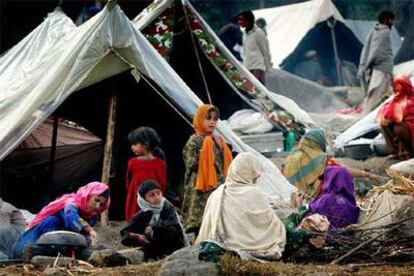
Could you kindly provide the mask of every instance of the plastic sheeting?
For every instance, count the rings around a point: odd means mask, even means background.
[[[248,134],[261,133],[265,133],[269,131],[273,128],[273,125],[269,123],[262,113],[257,112],[251,109],[244,109],[236,112],[230,117],[227,121],[230,127],[234,131]]]
[[[278,67],[286,57],[290,55],[309,31],[317,24],[326,20],[331,17],[333,17],[338,21],[344,22],[343,18],[330,0],[314,0],[301,3],[283,6],[279,7],[262,9],[253,11],[256,18],[264,18],[267,23],[267,29],[269,44],[272,45],[271,51],[273,66]]]
[[[107,6],[102,11],[81,26],[76,27],[60,11],[52,12],[42,24],[0,59],[0,140],[0,161],[15,148],[70,95],[76,90],[128,69],[128,65],[118,61],[112,49],[123,59],[157,83],[166,97],[186,115],[192,117],[197,107],[203,103],[198,98],[158,54],[141,34],[135,28],[116,4],[112,9]],[[257,185],[267,194],[269,201],[289,202],[291,192],[297,190],[281,174],[274,164],[241,141],[228,125],[220,121],[217,129],[233,147],[237,152],[247,151],[255,153],[263,162],[265,170]]]

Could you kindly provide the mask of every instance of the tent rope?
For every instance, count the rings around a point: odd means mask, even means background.
[[[194,36],[193,31],[191,28],[191,23],[190,23],[187,11],[184,5],[182,5],[185,16],[187,24],[188,29],[189,28],[191,40],[192,42],[194,51],[197,59],[197,63],[201,74],[206,92],[208,100],[210,104],[213,104],[210,92],[208,86],[205,76],[204,71],[202,66],[200,57],[198,52],[197,47]]]
[[[113,48],[109,50],[116,55],[120,60],[127,64],[130,68],[134,69],[137,74],[146,81],[147,84],[165,101],[173,110],[177,112],[184,121],[191,126],[192,129],[193,125],[186,117],[182,112],[175,107],[173,103],[166,98],[162,93],[162,92],[157,89],[149,80],[145,75],[141,73],[135,65],[131,63],[127,60]]]

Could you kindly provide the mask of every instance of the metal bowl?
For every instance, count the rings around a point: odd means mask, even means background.
[[[62,245],[69,246],[82,247],[86,247],[88,246],[86,238],[82,235],[81,234],[69,231],[53,231],[44,234],[40,237],[36,243],[36,244],[41,245]]]

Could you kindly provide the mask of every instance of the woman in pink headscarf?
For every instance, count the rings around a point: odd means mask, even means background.
[[[66,194],[45,206],[37,215],[29,225],[27,230],[21,235],[14,246],[13,255],[14,258],[21,258],[25,248],[36,243],[40,236],[48,232],[60,230],[65,230],[80,233],[87,237],[93,246],[97,239],[97,234],[92,227],[96,222],[99,214],[108,209],[110,204],[109,192],[109,188],[106,184],[98,182],[92,182],[78,189],[77,193]]]
[[[388,146],[394,155],[396,157],[403,160],[411,158],[414,156],[414,89],[409,78],[406,76],[398,76],[393,79],[393,88],[394,94],[392,99],[381,108],[377,116],[377,119],[381,126],[381,129]]]

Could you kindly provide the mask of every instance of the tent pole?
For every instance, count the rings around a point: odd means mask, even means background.
[[[57,143],[58,125],[58,121],[59,117],[56,115],[54,115],[53,118],[53,123],[52,138],[51,142],[50,161],[50,182],[53,186],[54,182],[54,172],[56,153]]]
[[[112,155],[114,135],[115,129],[116,113],[117,99],[117,95],[115,91],[113,91],[111,96],[109,104],[108,117],[107,130],[104,150],[103,165],[101,178],[101,182],[109,185],[109,182],[111,166]],[[101,214],[101,222],[102,226],[108,226],[108,210],[107,210]]]
[[[336,38],[334,31],[334,28],[336,24],[336,20],[332,17],[328,19],[327,23],[329,27],[331,32],[331,36],[333,48],[334,52],[335,60],[337,75],[338,84],[341,86],[343,82],[342,81],[341,71],[340,64],[341,61],[340,61],[337,47]]]

